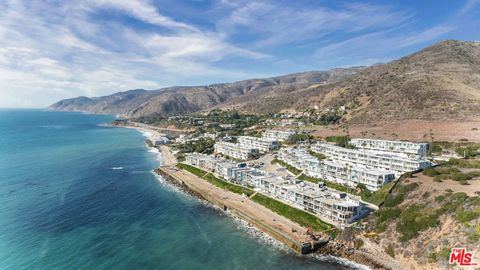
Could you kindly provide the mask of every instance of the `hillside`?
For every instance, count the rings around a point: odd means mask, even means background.
[[[134,90],[97,98],[80,97],[61,101],[49,107],[54,110],[87,111],[97,113],[108,113],[125,114],[133,118],[157,114],[161,115],[191,112],[213,109],[233,109],[245,112],[255,113],[276,112],[286,110],[304,111],[308,109],[311,114],[320,115],[328,111],[342,114],[340,122],[353,124],[384,123],[410,119],[430,121],[467,121],[478,120],[480,115],[480,42],[469,42],[448,40],[431,46],[409,56],[387,63],[364,68],[335,69],[327,71],[307,72],[265,79],[254,79],[231,83],[191,87],[175,87],[151,91]]]
[[[313,86],[295,91],[285,88],[281,95],[274,91],[262,93],[253,93],[228,102],[225,106],[251,112],[263,112],[272,110],[289,109],[319,108],[318,113],[322,113],[327,109],[333,110],[343,106],[348,108],[342,120],[353,124],[358,123],[411,119],[428,120],[478,120],[480,113],[480,42],[444,41],[427,48],[409,56],[384,64],[372,66],[344,80],[326,85]]]
[[[480,197],[474,193],[480,190],[480,161],[472,159],[451,161],[436,168],[430,168],[421,173],[400,179],[377,212],[366,220],[366,227],[365,242],[372,241],[381,247],[384,251],[409,269],[449,269],[448,260],[451,248],[464,247],[475,253],[474,261],[479,261],[480,221]]]
[[[80,111],[96,113],[104,113],[123,114],[133,118],[150,115],[158,114],[163,115],[170,114],[194,112],[208,109],[234,99],[241,96],[267,91],[276,91],[282,89],[292,89],[296,90],[304,88],[314,84],[336,82],[354,74],[363,68],[357,66],[355,68],[339,69],[335,69],[327,71],[316,71],[299,73],[276,77],[263,79],[252,79],[233,83],[217,84],[205,86],[179,87],[173,87],[150,91],[142,90],[131,90],[97,98],[79,97],[70,99],[62,100],[50,106],[48,109],[66,111]]]

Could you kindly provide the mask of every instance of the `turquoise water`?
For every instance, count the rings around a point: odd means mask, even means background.
[[[98,125],[114,120],[112,116],[54,112],[38,110],[0,110],[0,269],[345,269],[337,264],[321,262],[311,257],[301,257],[293,255],[269,242],[258,238],[249,230],[242,228],[238,221],[176,190],[155,177],[151,172],[158,164],[156,154],[148,152],[141,134],[133,129],[109,128]]]

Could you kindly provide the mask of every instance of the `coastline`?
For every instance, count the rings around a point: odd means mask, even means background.
[[[375,255],[370,252],[361,251],[353,249],[353,242],[333,240],[328,243],[316,252],[310,255],[302,255],[305,256],[312,256],[321,261],[325,261],[335,263],[355,269],[406,269],[392,258],[391,259]],[[221,201],[214,202],[206,193],[193,190],[181,180],[176,179],[162,168],[171,168],[178,162],[168,146],[163,145],[157,148],[149,146],[149,151],[157,153],[160,167],[154,170],[154,173],[166,181],[180,189],[180,191],[188,194],[220,210],[225,206]],[[238,219],[246,223],[248,227],[252,227],[271,238],[275,241],[291,250],[297,251],[299,247],[295,247],[295,240],[280,234],[273,232],[271,227],[260,224],[237,211],[231,211],[231,207],[227,213],[235,219]],[[132,128],[140,132],[144,136],[149,139],[159,138],[160,134],[157,130],[146,127],[110,125],[116,127]],[[307,229],[287,219],[291,223],[299,227],[298,233]],[[212,188],[218,188],[201,179],[199,183],[205,183],[212,186]],[[277,214],[267,209],[273,217]],[[228,196],[237,195],[237,194],[229,192]],[[278,219],[286,219],[281,215]],[[164,173],[157,173],[162,170]],[[255,203],[259,207],[264,207]],[[276,218],[272,220],[278,221]]]

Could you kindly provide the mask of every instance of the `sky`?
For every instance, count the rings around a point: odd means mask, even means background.
[[[94,97],[132,89],[154,89],[178,85],[203,85],[279,75],[297,72],[382,63],[404,56],[445,39],[480,40],[480,0],[422,1],[402,0],[376,1],[294,0],[72,0],[68,1],[48,0],[0,0],[0,107],[45,107],[61,99],[82,96]]]

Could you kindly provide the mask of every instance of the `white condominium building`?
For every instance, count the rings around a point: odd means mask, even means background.
[[[390,154],[361,149],[348,149],[330,144],[318,143],[311,146],[311,150],[317,153],[325,154],[331,161],[338,162],[338,161],[352,165],[372,169],[390,171],[394,172],[396,177],[397,177],[404,173],[419,170],[431,166],[431,163],[427,160],[413,159]]]
[[[288,139],[290,136],[295,134],[295,132],[290,130],[284,130],[286,131],[278,130],[264,130],[266,131],[262,134],[262,138],[268,139],[270,140],[274,140],[282,142]]]
[[[190,153],[185,156],[185,159],[186,163],[200,168],[205,170],[212,171],[215,169],[215,166],[217,162],[221,162],[221,160],[214,158],[211,156],[203,154],[195,153]]]
[[[265,153],[270,151],[278,147],[278,141],[269,139],[255,137],[249,136],[240,136],[236,139],[238,140],[238,144],[242,145],[243,147],[257,149],[261,153]]]
[[[219,141],[214,144],[214,149],[216,154],[217,153],[225,155],[235,159],[241,160],[245,160],[250,159],[258,155],[258,149],[250,146],[238,143],[234,143]]]
[[[342,224],[350,223],[368,214],[369,210],[364,204],[352,198],[348,197],[346,193],[338,193],[324,187],[317,186],[316,184],[305,182],[292,182],[283,180],[281,177],[265,177],[260,179],[258,188],[263,192],[271,196],[288,202],[307,211],[312,212],[337,223]]]
[[[369,191],[376,191],[384,185],[394,180],[395,178],[395,173],[376,169],[370,169],[359,166],[355,166],[351,164],[328,160],[322,161],[322,162],[319,171],[306,171],[306,174],[310,176],[315,177],[347,186],[355,188],[359,184],[363,184]]]
[[[366,188],[372,191],[377,190],[385,184],[395,179],[394,173],[383,170],[364,168],[366,167],[356,166],[340,161],[320,160],[301,149],[288,148],[284,148],[279,151],[278,158],[290,165],[302,170],[307,176],[313,177],[351,187],[355,187],[359,184],[364,184]]]
[[[244,163],[237,163],[214,158],[200,154],[188,154],[186,157],[186,163],[214,173],[217,176],[234,183],[254,187],[257,191],[286,202],[300,208],[311,212],[331,221],[341,224],[345,224],[350,223],[368,214],[368,208],[362,203],[354,199],[347,196],[346,193],[339,193],[322,186],[317,186],[316,184],[303,182],[297,179],[287,180],[277,175],[256,169],[246,167]]]
[[[391,153],[395,153],[402,156],[412,158],[420,159],[424,159],[428,153],[429,147],[429,143],[417,143],[405,141],[395,141],[387,140],[373,139],[355,138],[350,141],[350,144],[362,149],[378,151]]]
[[[287,148],[282,148],[278,153],[278,158],[288,164],[294,167],[303,171],[313,171],[317,170],[320,166],[320,161],[315,157],[311,155],[306,151],[302,149],[297,149],[291,147]]]

